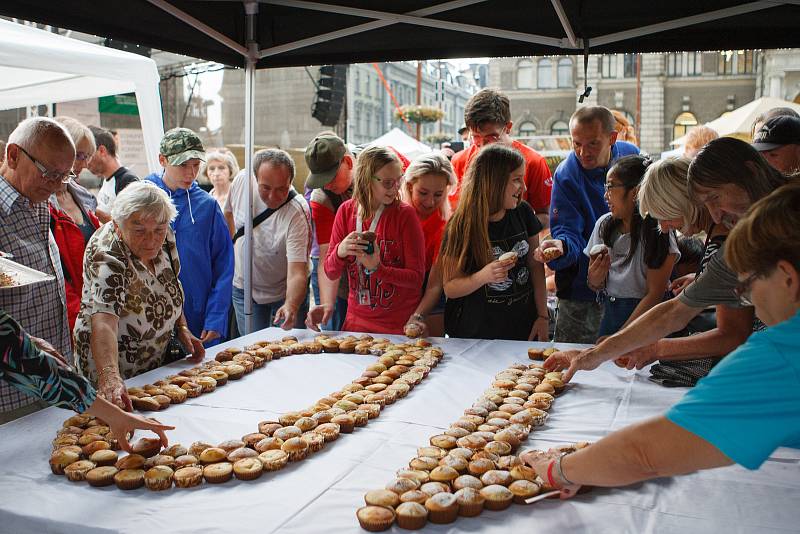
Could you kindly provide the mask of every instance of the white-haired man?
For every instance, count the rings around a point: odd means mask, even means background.
[[[63,276],[57,247],[50,230],[50,215],[47,202],[49,197],[73,176],[72,168],[75,157],[75,145],[64,127],[51,119],[38,117],[22,121],[9,137],[6,153],[6,161],[0,169],[0,251],[13,254],[14,261],[53,276],[52,280],[26,286],[5,288],[0,293],[0,307],[13,317],[32,335],[51,343],[57,351],[69,359],[71,351]],[[2,383],[0,387],[0,424],[32,412],[44,406],[41,402]]]

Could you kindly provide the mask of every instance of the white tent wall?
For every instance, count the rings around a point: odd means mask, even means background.
[[[148,167],[151,173],[159,169],[158,148],[163,132],[162,114],[159,90],[159,75],[155,62],[149,58],[80,41],[8,21],[0,20],[0,110],[135,92],[141,122]]]

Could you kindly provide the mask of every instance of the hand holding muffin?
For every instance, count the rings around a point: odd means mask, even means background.
[[[547,451],[532,450],[522,453],[519,458],[525,464],[533,468],[538,476],[550,487],[560,490],[560,499],[566,499],[571,498],[577,493],[581,486],[570,482],[563,472],[561,465],[561,460],[565,454],[553,450]]]
[[[543,240],[538,248],[534,252],[534,259],[540,262],[545,263],[556,259],[564,254],[564,243],[562,240],[554,239],[550,239],[546,240]]]
[[[164,425],[152,419],[147,419],[141,416],[123,411],[99,395],[85,413],[96,417],[106,422],[111,431],[118,441],[121,448],[127,452],[132,452],[132,448],[127,439],[128,433],[136,429],[148,430],[154,432],[159,436],[162,446],[166,447],[169,443],[164,431],[173,430],[173,426]]]

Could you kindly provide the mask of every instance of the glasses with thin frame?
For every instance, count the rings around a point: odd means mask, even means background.
[[[41,174],[43,179],[49,182],[68,183],[71,179],[75,178],[75,174],[71,170],[66,172],[59,172],[47,169],[42,163],[28,153],[25,149],[18,145],[19,150],[28,157]]]
[[[617,188],[624,188],[625,186],[621,184],[614,184],[611,182],[605,182],[604,185],[604,190],[607,192],[612,189]]]
[[[735,288],[734,291],[741,304],[747,306],[751,306],[753,305],[751,297],[752,283],[759,277],[759,273],[753,273],[744,280],[739,282]]]
[[[395,187],[399,187],[403,177],[402,178],[402,174],[400,177],[393,179],[382,179],[377,176],[372,176],[372,179],[380,183],[384,189],[389,190]]]

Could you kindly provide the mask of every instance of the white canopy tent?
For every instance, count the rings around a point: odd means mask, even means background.
[[[418,156],[428,153],[432,151],[431,147],[413,138],[398,128],[392,128],[389,132],[374,140],[371,144],[383,146],[388,146],[392,147],[410,159],[416,158]]]
[[[149,58],[68,38],[35,28],[0,19],[0,110],[135,92],[139,111],[148,165],[151,172],[160,168],[158,161],[158,146],[163,133],[161,103],[159,93],[159,75],[154,61]]]
[[[787,107],[800,113],[800,104],[773,97],[761,97],[706,123],[705,126],[714,129],[721,136],[737,137],[749,142],[751,129],[753,122],[757,116],[771,109],[779,107]],[[674,146],[681,146],[685,144],[685,135],[673,140],[670,144]]]

